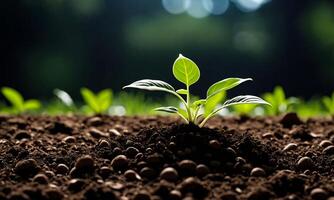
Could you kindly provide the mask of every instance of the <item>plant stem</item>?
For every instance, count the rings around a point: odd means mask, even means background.
[[[186,103],[187,101],[187,107],[186,105],[189,121],[189,122],[193,122],[192,116],[190,108],[191,104],[190,106],[190,96],[189,85],[187,85],[187,98]]]

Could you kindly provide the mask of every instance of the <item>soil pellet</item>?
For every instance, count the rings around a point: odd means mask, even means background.
[[[219,149],[221,146],[220,142],[217,140],[210,140],[209,142],[209,146],[214,149]]]
[[[141,169],[140,174],[141,176],[146,178],[149,179],[153,179],[156,175],[156,171],[149,167],[145,167]]]
[[[48,182],[48,177],[46,175],[42,174],[36,174],[38,175],[34,176],[33,181],[34,182],[42,184],[47,184]]]
[[[66,143],[74,143],[76,141],[75,137],[72,136],[68,136],[66,137],[62,140]]]
[[[250,175],[253,176],[258,177],[262,177],[266,175],[265,171],[261,168],[257,167],[255,169],[254,167],[251,171]]]
[[[170,190],[169,198],[172,200],[180,200],[182,197],[182,195],[180,191],[178,190],[172,190],[171,192]]]
[[[291,143],[287,144],[283,149],[283,152],[294,150],[297,148],[297,144],[293,143]]]
[[[85,183],[83,180],[79,179],[71,179],[68,183],[68,190],[69,190],[73,192],[77,192],[81,191],[81,190],[85,184]]]
[[[129,162],[128,158],[124,155],[119,155],[115,157],[111,162],[112,167],[117,170],[118,169],[123,169],[127,167]]]
[[[297,165],[298,169],[303,170],[312,169],[314,166],[312,159],[308,157],[303,157],[299,159],[297,163]]]
[[[93,170],[94,168],[94,162],[93,158],[89,155],[86,155],[78,159],[75,165],[75,168],[78,170]]]
[[[330,140],[322,140],[319,145],[320,147],[325,148],[333,144]]]
[[[195,172],[196,170],[196,163],[194,161],[190,160],[183,160],[177,164],[179,165],[180,169],[185,170],[187,170],[189,172]]]
[[[22,177],[28,177],[36,175],[38,173],[39,169],[37,162],[33,159],[29,159],[25,160],[22,160],[16,163],[14,170],[16,174]]]
[[[168,168],[163,169],[160,174],[160,176],[161,178],[171,182],[175,182],[178,178],[178,173],[175,169],[171,167],[166,167]]]
[[[137,180],[141,180],[141,177],[133,170],[128,170],[124,172],[124,177],[125,175],[126,180],[131,181]]]
[[[133,147],[128,147],[126,150],[126,155],[130,157],[131,158],[135,157],[136,155],[137,153],[138,155],[139,151],[137,148]]]
[[[202,177],[208,174],[210,170],[209,169],[207,166],[203,164],[200,164],[196,166],[196,170],[197,176]]]
[[[314,200],[326,200],[327,196],[328,198],[328,193],[324,190],[321,188],[316,188],[312,190],[310,194],[311,198]]]
[[[69,168],[64,164],[59,164],[57,167],[56,173],[59,174],[63,174],[64,175],[68,173],[69,172]]]
[[[325,154],[329,154],[330,155],[334,154],[334,146],[332,145],[331,145],[327,147],[323,150],[324,155]]]

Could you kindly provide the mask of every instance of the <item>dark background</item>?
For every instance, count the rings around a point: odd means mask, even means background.
[[[237,0],[229,1],[229,7],[223,14],[197,18],[186,13],[178,14],[171,14],[164,8],[161,0],[145,0],[141,1],[127,0],[118,1],[110,0],[2,0],[0,4],[1,32],[0,86],[8,86],[16,88],[26,96],[46,99],[52,97],[52,90],[58,87],[78,98],[80,87],[85,86],[97,90],[109,87],[117,92],[125,85],[142,78],[162,79],[178,86],[182,86],[173,78],[171,67],[179,53],[194,60],[201,69],[201,78],[198,85],[193,87],[195,95],[203,95],[208,86],[214,82],[227,77],[252,77],[255,81],[235,90],[240,94],[260,94],[272,90],[275,85],[282,85],[288,94],[308,98],[315,95],[327,95],[333,91],[334,81],[334,0],[271,0],[252,11],[246,11],[237,6]],[[244,0],[242,1],[260,2],[264,0]]]

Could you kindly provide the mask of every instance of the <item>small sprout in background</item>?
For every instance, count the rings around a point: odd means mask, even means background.
[[[41,106],[41,105],[40,101],[34,99],[24,100],[24,99],[20,93],[16,90],[12,88],[8,87],[2,87],[1,90],[2,93],[5,98],[10,102],[11,106],[10,108],[6,109],[9,113],[13,113],[17,114],[24,113],[29,111],[33,111],[38,110]]]
[[[254,104],[239,104],[241,105],[237,105],[233,106],[233,109],[234,113],[235,113],[242,116],[249,116],[254,114],[258,114],[253,112],[255,112],[255,108],[258,106]]]
[[[112,92],[110,89],[106,89],[101,91],[96,94],[95,94],[90,90],[87,88],[81,88],[81,94],[84,101],[86,105],[84,106],[84,110],[89,113],[100,114],[106,113],[111,105],[112,101]]]
[[[46,109],[47,113],[52,114],[60,114],[77,112],[78,111],[76,106],[72,98],[66,91],[58,89],[54,89],[53,93],[57,98],[52,101],[51,102],[45,109]]]
[[[321,103],[318,99],[312,99],[307,101],[299,100],[301,101],[297,104],[296,104],[294,109],[298,115],[299,116],[305,119],[309,118],[310,117],[314,117],[323,115],[323,109]]]
[[[334,93],[333,91],[332,96],[325,96],[322,98],[322,102],[324,106],[326,112],[331,115],[334,115]]]
[[[275,90],[271,93],[266,93],[262,96],[264,100],[270,103],[272,107],[270,108],[267,107],[265,110],[266,114],[269,115],[277,115],[282,114],[288,112],[292,105],[298,103],[298,99],[294,97],[286,98],[285,92],[281,86],[277,86],[273,89]]]
[[[137,81],[122,88],[133,88],[154,91],[163,91],[174,95],[183,103],[184,107],[179,108],[171,106],[157,108],[154,110],[170,113],[176,113],[188,123],[194,123],[202,128],[209,119],[222,110],[232,105],[245,104],[264,104],[268,105],[270,104],[258,97],[249,95],[238,96],[226,101],[219,107],[204,115],[200,111],[206,104],[208,102],[219,94],[235,87],[242,83],[252,79],[232,78],[228,78],[217,82],[207,89],[207,95],[205,99],[200,99],[195,101],[191,101],[190,86],[197,82],[200,77],[200,71],[197,65],[191,60],[185,57],[180,54],[173,64],[173,76],[179,81],[185,84],[185,88],[176,90],[169,84],[163,81],[147,79]]]

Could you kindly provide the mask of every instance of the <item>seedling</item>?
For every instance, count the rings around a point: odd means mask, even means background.
[[[272,108],[270,109],[266,109],[266,113],[270,115],[276,115],[284,113],[286,113],[289,109],[291,105],[298,103],[298,99],[294,97],[286,98],[285,92],[281,86],[276,86],[273,91],[272,93],[266,93],[263,95],[263,99],[268,102],[272,105]]]
[[[220,107],[216,108],[207,115],[203,116],[203,113],[199,112],[202,107],[205,107],[205,104],[222,92],[229,90],[246,81],[253,80],[249,78],[244,79],[240,78],[228,78],[217,82],[210,86],[205,99],[201,99],[191,102],[190,86],[197,82],[200,77],[200,71],[197,65],[191,60],[180,54],[173,64],[173,74],[176,79],[186,85],[185,88],[176,90],[169,84],[163,81],[159,80],[146,79],[137,81],[122,88],[133,88],[154,91],[161,91],[169,93],[175,96],[184,104],[184,108],[177,108],[172,106],[155,108],[155,110],[171,113],[176,113],[188,123],[192,123],[203,127],[207,121],[221,110],[232,105],[245,104],[264,104],[268,105],[270,104],[258,97],[249,95],[238,96],[224,102]],[[185,98],[181,96],[182,94]]]
[[[16,90],[12,88],[8,87],[4,87],[0,89],[4,97],[11,103],[11,107],[9,110],[9,112],[15,113],[17,114],[35,110],[39,109],[41,107],[41,103],[37,100],[33,99],[30,99],[25,101],[21,94]]]
[[[334,115],[334,93],[333,91],[332,96],[326,96],[322,98],[322,101],[324,106],[326,110],[329,114]]]
[[[81,94],[86,104],[86,105],[90,112],[92,112],[95,114],[99,114],[106,113],[107,111],[111,105],[112,101],[112,92],[110,89],[106,89],[101,91],[96,94],[95,94],[90,90],[87,88],[82,88],[81,90]]]

